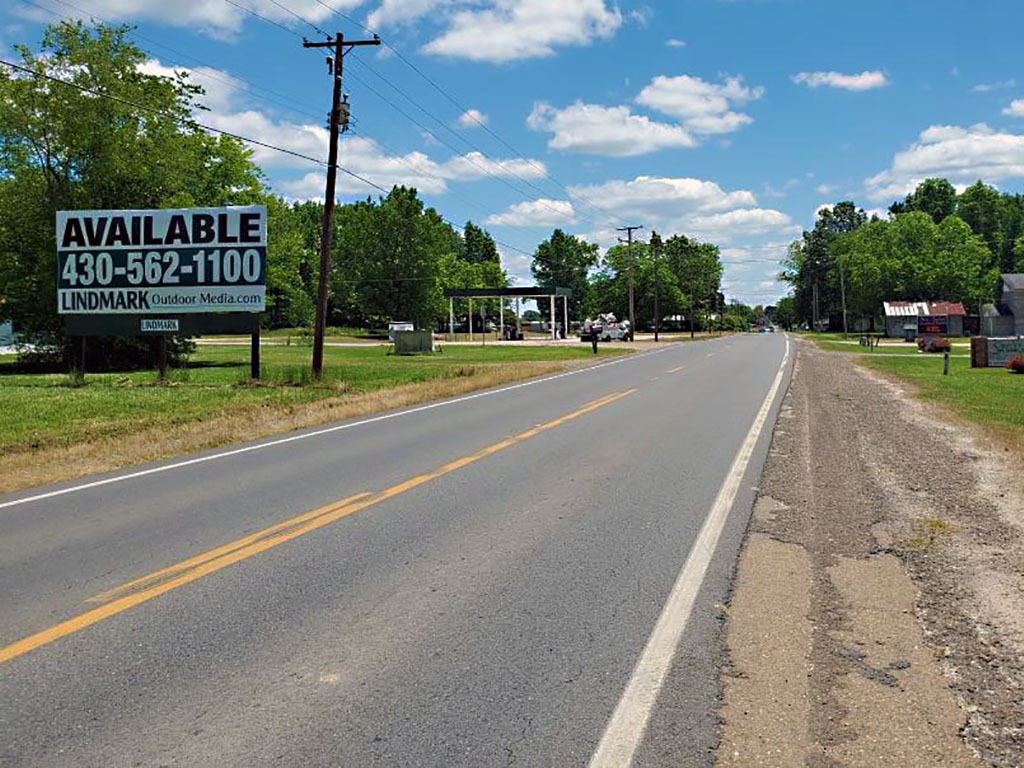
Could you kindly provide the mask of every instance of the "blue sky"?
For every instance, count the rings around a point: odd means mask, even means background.
[[[819,206],[844,198],[880,211],[926,176],[943,175],[962,186],[981,178],[1005,190],[1020,191],[1024,181],[1024,76],[1019,63],[1019,34],[1024,25],[1024,4],[1014,1],[915,0],[826,3],[815,0],[680,0],[662,3],[596,0],[338,0],[9,0],[0,11],[0,48],[7,57],[14,42],[37,43],[43,25],[59,17],[86,16],[135,23],[152,72],[186,68],[208,90],[206,123],[321,158],[327,153],[324,120],[331,88],[322,53],[303,50],[300,37],[319,37],[299,16],[326,31],[365,38],[357,23],[376,29],[392,48],[361,48],[345,59],[355,129],[342,140],[342,165],[383,186],[411,182],[447,219],[482,223],[499,241],[507,270],[521,283],[529,281],[529,253],[556,225],[608,246],[615,241],[617,225],[636,224],[667,234],[678,232],[719,243],[724,251],[726,295],[752,303],[770,303],[786,291],[774,278],[788,242],[810,225]],[[272,188],[290,198],[323,197],[323,169],[298,158],[258,149]],[[377,192],[344,174],[340,179],[343,200]],[[392,50],[442,87],[443,95]],[[278,25],[254,17],[237,6],[253,9]]]

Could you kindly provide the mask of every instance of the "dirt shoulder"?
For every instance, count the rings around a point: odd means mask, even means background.
[[[1021,701],[1024,660],[1024,504],[1018,461],[977,432],[947,424],[891,383],[849,361],[800,342],[792,384],[775,433],[728,612],[727,641],[731,663],[725,677],[719,765],[898,766],[1014,766],[1024,764],[1024,706]]]

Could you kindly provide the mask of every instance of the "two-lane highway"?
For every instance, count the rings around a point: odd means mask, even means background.
[[[724,598],[788,370],[788,341],[778,334],[669,346],[574,373],[130,471],[0,498],[0,766],[257,765],[594,766],[706,764],[715,743],[720,647],[717,603]]]

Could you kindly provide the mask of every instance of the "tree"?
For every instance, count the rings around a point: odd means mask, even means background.
[[[985,184],[980,180],[960,194],[957,206],[957,215],[967,223],[975,234],[982,236],[992,254],[1000,254],[1002,250],[1002,235],[1000,225],[1000,214],[1001,202],[999,192],[994,188]]]
[[[796,323],[796,312],[795,299],[791,296],[786,296],[779,300],[776,305],[774,315],[774,321],[786,331],[791,331]]]
[[[127,27],[98,26],[92,29],[79,22],[63,22],[46,29],[39,54],[17,45],[22,64],[38,76],[0,72],[0,243],[0,295],[4,295],[3,315],[16,321],[27,340],[64,349],[64,327],[56,311],[56,270],[55,215],[58,210],[214,206],[262,202],[265,195],[260,174],[244,145],[227,137],[211,137],[190,122],[203,92],[183,77],[170,78],[147,75],[138,70],[147,55],[126,39]],[[132,341],[91,342],[91,359],[127,360],[149,352]],[[49,80],[45,76],[115,98],[104,98]]]
[[[465,225],[463,234],[464,244],[464,260],[470,263],[495,263],[500,265],[500,257],[494,239],[484,230],[469,221]]]
[[[801,240],[791,244],[780,278],[793,286],[798,319],[810,322],[815,314],[814,296],[817,291],[817,316],[819,320],[828,320],[833,312],[838,311],[840,304],[838,273],[830,249],[837,236],[855,231],[867,221],[867,215],[851,201],[842,201],[831,207],[824,207],[818,213],[813,230],[804,232]]]
[[[934,223],[939,224],[947,217],[955,213],[957,205],[957,194],[955,188],[948,180],[940,178],[929,178],[919,184],[915,191],[907,196],[904,201],[895,203],[890,208],[890,213],[895,214],[917,211],[925,213],[932,217]]]
[[[572,296],[569,300],[570,317],[580,317],[588,289],[588,277],[590,270],[598,264],[598,246],[566,233],[559,229],[555,229],[550,238],[539,244],[531,265],[531,273],[540,285],[548,287],[564,287],[572,289]],[[539,310],[546,319],[550,313],[550,308],[539,302]]]

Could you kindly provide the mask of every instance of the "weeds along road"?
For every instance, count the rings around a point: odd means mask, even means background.
[[[593,766],[710,764],[716,739],[721,647],[719,615],[789,369],[789,342],[779,334],[670,346],[589,369],[387,415],[137,470],[0,497],[0,766],[257,765]]]

